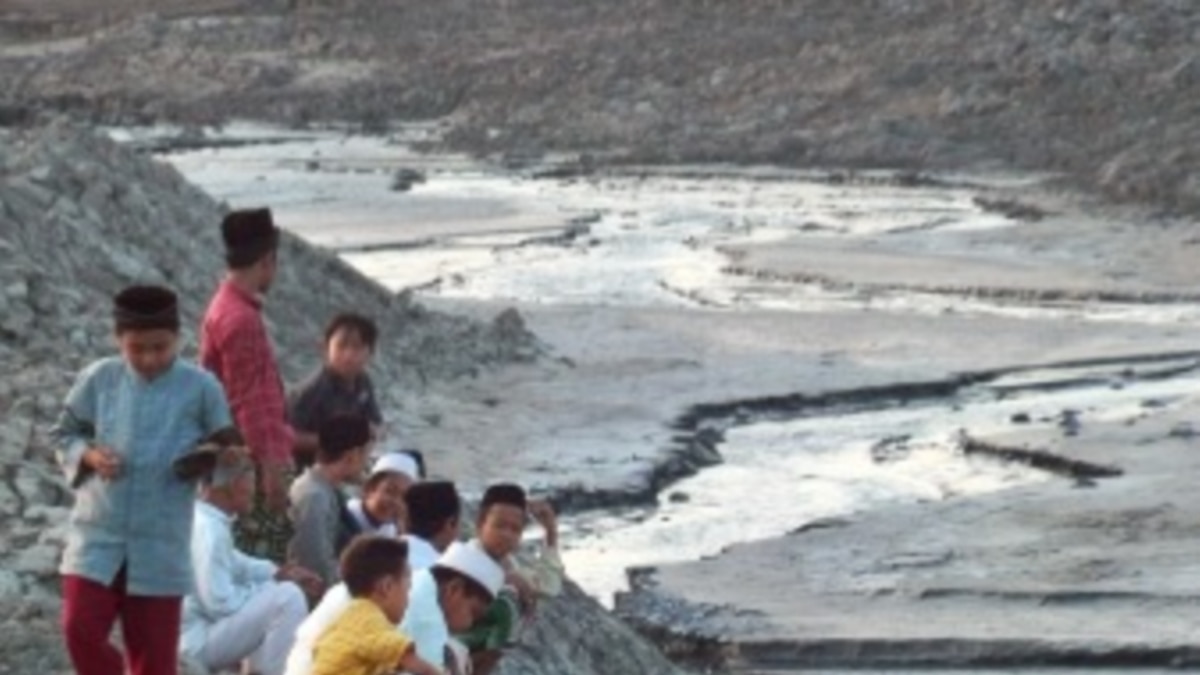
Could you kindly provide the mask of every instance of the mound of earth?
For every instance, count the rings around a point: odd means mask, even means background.
[[[5,655],[4,673],[52,673],[68,671],[57,623],[59,601],[56,572],[72,496],[56,466],[47,432],[79,367],[112,351],[110,297],[118,289],[133,282],[166,284],[179,292],[185,322],[185,358],[194,357],[195,327],[223,268],[218,226],[224,207],[182,179],[174,169],[71,125],[0,134],[0,652]],[[488,323],[427,310],[406,297],[392,295],[330,254],[286,234],[281,249],[281,272],[265,309],[286,379],[292,382],[317,365],[323,325],[336,311],[353,309],[375,317],[382,331],[373,368],[386,416],[408,435],[436,422],[437,397],[427,396],[434,384],[471,377],[493,367],[536,359],[543,349],[513,310]],[[658,653],[574,587],[563,599],[549,603],[530,647],[506,661],[503,672],[512,674],[674,672]]]
[[[400,0],[329,0],[166,2],[56,0],[8,3],[0,15],[0,105],[11,122],[32,117],[38,108],[67,109],[106,122],[174,121],[204,125],[242,116],[297,125],[338,119],[381,131],[394,119],[448,117],[453,125],[447,141],[458,148],[523,156],[554,149],[651,161],[719,161],[947,169],[998,166],[1056,171],[1117,198],[1190,208],[1200,205],[1199,134],[1193,92],[1200,75],[1194,43],[1200,32],[1200,6],[1186,0],[1131,4],[1114,0],[1056,0],[1037,3],[985,0],[875,0],[871,2],[673,3],[658,0],[564,3],[546,0],[419,3]]]

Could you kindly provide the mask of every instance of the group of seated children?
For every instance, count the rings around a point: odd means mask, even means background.
[[[368,379],[355,392],[315,376],[293,405],[317,422],[297,428],[312,435],[311,452],[289,491],[292,536],[281,564],[238,551],[233,523],[255,509],[255,462],[232,422],[223,388],[211,374],[178,358],[179,316],[175,294],[163,288],[138,285],[115,296],[113,310],[119,356],[101,360],[80,372],[55,429],[61,465],[77,495],[62,564],[64,637],[73,664],[80,675],[174,675],[179,655],[211,671],[239,670],[260,675],[379,675],[396,672],[486,675],[532,616],[538,598],[558,594],[562,579],[554,511],[545,502],[529,501],[520,486],[499,483],[486,489],[475,522],[475,538],[461,542],[462,500],[453,482],[426,479],[423,456],[414,452],[385,452],[368,465],[379,420],[329,401],[348,394],[375,404]],[[325,339],[374,346],[374,326],[352,319],[333,324]],[[532,558],[516,557],[530,516],[546,529],[543,554]],[[125,654],[108,640],[119,618]],[[349,500],[346,491],[362,482],[360,497]]]

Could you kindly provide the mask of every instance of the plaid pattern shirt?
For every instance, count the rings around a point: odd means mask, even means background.
[[[294,432],[286,421],[284,389],[262,317],[260,302],[227,279],[219,287],[208,308],[202,324],[200,352],[201,364],[216,375],[225,388],[234,417],[257,461],[274,464],[291,464]]]

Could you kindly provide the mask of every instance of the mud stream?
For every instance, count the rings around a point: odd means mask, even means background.
[[[882,173],[842,174],[714,167],[627,169],[594,175],[535,178],[539,167],[514,172],[461,158],[421,156],[405,143],[437,129],[414,129],[392,142],[320,132],[297,133],[238,126],[224,133],[246,144],[171,151],[164,156],[191,180],[233,205],[272,204],[287,227],[319,244],[333,247],[364,272],[397,291],[411,289],[424,297],[504,301],[524,306],[666,307],[704,312],[851,312],[919,315],[980,314],[1041,321],[1186,325],[1200,319],[1200,304],[1184,296],[1136,302],[1137,294],[1111,294],[1105,302],[1074,294],[960,293],[922,285],[833,283],[828,276],[742,273],[743,250],[809,243],[815,247],[900,240],[900,249],[927,256],[955,253],[971,235],[1018,226],[1019,218],[979,197],[992,189],[1036,185],[1039,176],[1005,176],[920,178]],[[777,536],[817,520],[905,502],[953,499],[1050,480],[1074,480],[1016,462],[963,454],[960,433],[983,434],[1019,425],[1070,434],[1094,420],[1128,420],[1179,401],[1200,386],[1195,353],[1063,366],[1053,364],[997,373],[918,400],[880,398],[832,407],[777,406],[706,408],[692,426],[719,434],[722,463],[670,486],[656,507],[575,514],[564,522],[565,556],[573,577],[604,602],[625,586],[625,568],[709,556],[736,542]],[[121,138],[133,142],[171,134],[162,130],[121,130]],[[420,177],[403,191],[394,190],[400,168]],[[1020,251],[999,252],[1000,263],[1021,264]]]

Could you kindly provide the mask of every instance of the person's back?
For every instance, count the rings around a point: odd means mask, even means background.
[[[356,526],[346,507],[345,499],[340,490],[341,485],[360,479],[371,441],[369,423],[363,418],[352,415],[340,415],[327,420],[320,430],[321,447],[317,456],[317,463],[305,471],[293,484],[290,491],[292,506],[289,512],[295,532],[288,546],[287,560],[317,573],[327,587],[338,581],[337,557],[356,531]]]
[[[407,605],[411,573],[407,561],[407,548],[403,541],[393,538],[368,535],[357,538],[346,550],[341,559],[340,571],[352,599],[349,606],[318,639],[314,650],[313,675],[383,675],[401,671],[415,675],[439,675],[441,670],[417,656],[412,642],[395,628],[403,616]]]
[[[238,522],[239,543],[243,548],[276,560],[282,559],[282,547],[287,542],[286,520],[287,482],[291,474],[294,433],[286,421],[286,408],[283,384],[262,315],[261,297],[269,291],[276,277],[280,234],[268,209],[232,211],[222,220],[221,227],[226,250],[227,275],[209,303],[200,329],[200,363],[220,380],[227,394],[236,424],[246,437],[260,474],[261,500],[254,513]]]

